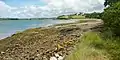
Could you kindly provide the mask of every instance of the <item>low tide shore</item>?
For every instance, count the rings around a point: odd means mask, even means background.
[[[0,21],[1,22],[3,23],[0,23],[1,24],[3,25],[0,25],[1,28],[0,33],[0,40],[6,38],[6,37],[10,37],[10,36],[19,32],[21,32],[28,29],[41,27],[45,27],[54,25],[58,24],[69,23],[75,22],[78,20],[56,20],[58,19],[54,20],[49,20],[51,19],[47,20],[10,20]],[[15,24],[15,25],[14,26],[14,24]],[[17,24],[19,25],[16,25]]]
[[[90,31],[94,31],[99,30],[99,27],[104,23],[100,20],[92,19],[83,19],[85,20],[80,20],[76,22],[72,23],[60,24],[47,27],[31,29],[26,30],[26,31],[15,34],[10,37],[0,40],[0,60],[50,60],[52,58],[64,59],[66,56],[70,54],[70,53],[74,48],[76,43],[77,43],[84,32]]]

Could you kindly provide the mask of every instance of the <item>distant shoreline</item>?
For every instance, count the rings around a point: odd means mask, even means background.
[[[57,19],[55,18],[0,18],[0,20],[39,20],[52,19]]]
[[[57,25],[60,24],[64,24],[76,22],[78,20],[60,20],[64,22],[59,22],[56,24],[48,24],[44,26],[41,27],[46,27]],[[17,30],[16,32],[12,33],[14,32],[7,34],[9,35],[2,36],[1,35],[0,40],[4,39],[8,37],[10,37],[15,34],[17,34]],[[23,30],[24,31],[29,29],[27,29]],[[40,27],[36,27],[39,28],[40,28]],[[31,29],[33,28],[28,28]],[[21,31],[21,32],[22,32],[22,31]]]

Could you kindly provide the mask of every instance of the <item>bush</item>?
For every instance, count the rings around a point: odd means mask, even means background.
[[[85,14],[85,17],[88,18],[93,18],[100,19],[102,15],[102,13],[99,13],[95,12],[93,13],[89,13]]]
[[[109,28],[114,34],[115,32],[115,35],[120,36],[120,2],[116,3],[105,9],[103,14],[103,18],[102,18],[104,22],[105,27]]]

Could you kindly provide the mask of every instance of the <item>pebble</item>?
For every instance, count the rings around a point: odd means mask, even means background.
[[[1,52],[1,54],[5,54],[5,52]]]
[[[50,60],[57,60],[57,58],[55,57],[51,57]]]
[[[59,57],[59,53],[58,55],[56,52],[55,57]]]
[[[37,56],[40,56],[40,54],[37,54]]]
[[[55,56],[56,57],[51,57],[50,60],[63,60],[65,58],[56,53]]]
[[[65,57],[59,56],[58,60],[63,60],[64,58]]]

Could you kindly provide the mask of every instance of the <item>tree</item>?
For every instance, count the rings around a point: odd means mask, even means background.
[[[104,6],[110,5],[108,6],[110,6],[115,3],[119,2],[120,0],[105,0]]]
[[[102,15],[102,13],[92,12],[94,13],[89,13],[85,14],[85,17],[88,18],[95,18],[100,19]]]
[[[105,27],[109,28],[114,34],[115,32],[115,35],[120,36],[120,2],[116,2],[118,3],[113,4],[104,10],[103,17],[102,19],[104,22]]]

